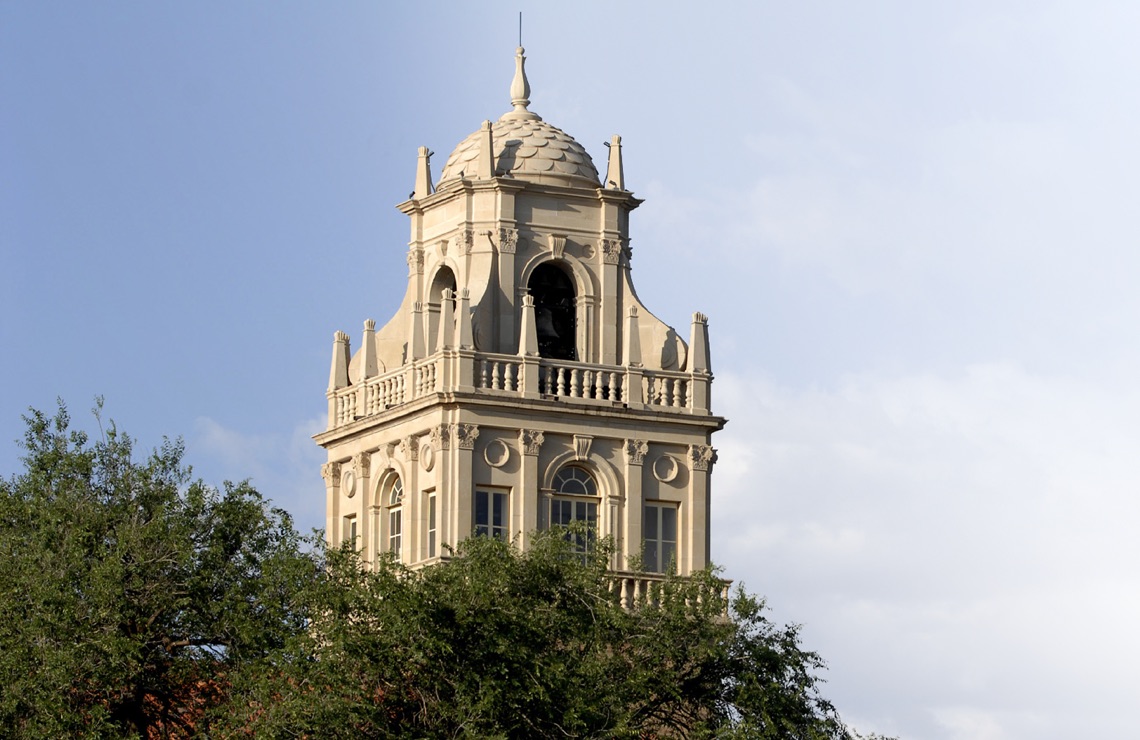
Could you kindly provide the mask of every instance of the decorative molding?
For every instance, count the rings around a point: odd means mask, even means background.
[[[499,468],[505,465],[510,459],[510,449],[508,445],[500,439],[496,439],[489,442],[484,451],[484,458],[488,465],[494,468]]]
[[[461,232],[459,244],[461,245],[464,255],[472,253],[475,239],[475,233],[473,229],[466,229]]]
[[[353,460],[357,476],[361,478],[368,478],[370,475],[371,459],[371,453],[367,452],[361,452],[354,456]]]
[[[436,454],[433,446],[429,443],[424,443],[420,449],[420,457],[421,465],[425,471],[429,472],[434,468]]]
[[[564,253],[566,242],[566,237],[564,236],[551,234],[549,236],[549,240],[552,256],[555,259],[562,259]]]
[[[515,254],[519,236],[519,230],[505,227],[499,228],[499,249],[500,253],[509,254]]]
[[[654,461],[652,468],[654,476],[658,481],[667,483],[671,482],[677,478],[679,474],[681,466],[679,461],[671,455],[663,454]]]
[[[519,443],[522,454],[530,456],[535,456],[539,454],[542,445],[544,441],[544,434],[542,430],[526,429],[519,430]]]
[[[587,260],[592,260],[596,254],[596,250],[594,246],[590,244],[585,244],[582,248],[583,257]]]
[[[342,489],[348,498],[352,498],[356,491],[356,476],[353,470],[350,468],[344,470],[341,479]]]
[[[450,448],[452,429],[453,425],[443,424],[431,428],[429,434],[430,442],[434,449],[442,450],[446,450]]]
[[[442,256],[446,256],[448,251],[449,241],[448,239],[441,239],[438,244],[440,252]]]
[[[407,255],[407,261],[411,273],[418,274],[423,272],[425,259],[423,249],[417,246],[410,249]]]
[[[704,445],[690,445],[689,450],[689,457],[693,470],[707,471],[712,464],[716,462],[716,450],[710,446]]]
[[[339,486],[341,474],[341,464],[338,462],[330,462],[322,465],[321,470],[321,474],[327,483],[335,487]]]
[[[589,435],[574,435],[575,461],[584,461],[589,455],[593,437]]]
[[[648,451],[648,441],[637,439],[630,439],[625,441],[625,453],[630,464],[637,465],[642,465],[645,457]]]
[[[622,253],[622,246],[620,240],[612,239],[603,239],[601,243],[604,264],[618,264]]]
[[[403,438],[399,443],[400,450],[407,460],[412,461],[417,461],[419,452],[418,437],[414,435]]]
[[[472,424],[457,424],[455,426],[458,448],[470,450],[474,448],[477,439],[479,435],[479,429],[478,425]]]

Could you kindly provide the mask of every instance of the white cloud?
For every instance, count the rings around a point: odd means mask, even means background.
[[[807,390],[780,387],[760,377],[722,373],[717,382],[717,408],[732,410],[730,424],[715,440],[720,452],[714,483],[714,559],[728,567],[727,575],[768,596],[778,619],[805,623],[805,641],[831,662],[829,694],[871,715],[867,727],[926,727],[930,736],[1016,738],[1104,737],[1125,734],[1122,713],[1107,711],[1094,718],[1071,716],[1069,707],[1125,702],[1140,649],[1134,626],[1140,619],[1140,539],[1133,533],[1140,511],[1136,489],[1140,476],[1140,395],[1130,389],[1031,374],[1011,362],[969,366],[954,376],[852,377],[832,388]],[[991,703],[1002,695],[1000,711]]]
[[[195,473],[216,486],[223,480],[250,480],[253,486],[275,505],[290,512],[299,531],[307,534],[312,528],[324,528],[325,492],[319,469],[324,459],[324,453],[311,439],[312,435],[324,430],[326,420],[321,418],[298,422],[287,434],[247,432],[228,428],[209,418],[199,416],[187,444],[188,457],[195,466]]]

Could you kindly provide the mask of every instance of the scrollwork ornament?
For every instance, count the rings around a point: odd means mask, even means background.
[[[458,424],[456,427],[456,435],[459,448],[470,450],[474,448],[477,439],[479,435],[479,430],[478,425],[472,424]]]
[[[419,452],[418,437],[414,436],[409,436],[404,438],[400,442],[400,450],[407,460],[412,461],[417,461]]]
[[[430,431],[430,441],[433,447],[439,450],[446,450],[450,448],[451,438],[451,425],[444,424],[434,427]]]
[[[499,252],[506,254],[514,254],[516,250],[519,234],[517,229],[503,227],[499,229]]]
[[[370,474],[371,454],[366,452],[362,452],[357,454],[354,458],[355,467],[357,476],[361,478],[367,478]]]
[[[604,263],[609,264],[618,264],[622,251],[622,246],[620,240],[612,239],[603,239],[601,243]]]
[[[334,486],[339,485],[341,474],[341,464],[337,462],[330,462],[322,465],[321,472],[323,478]]]
[[[414,274],[422,273],[425,264],[424,253],[421,248],[416,247],[409,251],[407,257],[407,261],[410,271]]]
[[[475,233],[473,229],[466,229],[462,232],[460,242],[462,246],[462,250],[464,254],[470,254],[473,250],[475,238]]]
[[[692,468],[695,470],[707,471],[716,460],[716,452],[711,446],[703,445],[691,445],[689,449],[689,456]]]
[[[625,452],[630,463],[634,465],[642,465],[645,457],[648,451],[648,443],[644,440],[634,439],[626,440],[625,447]]]
[[[521,429],[519,433],[519,439],[520,449],[524,455],[531,456],[535,456],[539,454],[542,445],[544,441],[544,434],[542,430],[526,429]]]

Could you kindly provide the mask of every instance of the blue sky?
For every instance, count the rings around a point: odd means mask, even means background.
[[[716,407],[731,423],[715,439],[713,554],[728,576],[767,596],[778,619],[803,623],[805,642],[829,661],[827,693],[856,726],[920,740],[1123,737],[1133,732],[1140,615],[1140,511],[1139,225],[1139,5],[1121,2],[999,2],[522,4],[533,110],[580,140],[600,164],[610,135],[622,134],[627,185],[647,201],[632,215],[634,281],[647,307],[683,332],[694,309],[710,314]],[[0,441],[21,436],[20,413],[65,399],[82,425],[95,395],[106,396],[107,414],[147,446],[182,434],[196,472],[212,482],[246,477],[310,528],[322,522],[321,454],[308,437],[322,426],[332,331],[358,336],[364,318],[386,321],[402,297],[408,224],[393,206],[411,191],[418,145],[437,151],[436,164],[483,120],[506,112],[520,4],[10,3],[0,4],[0,364]],[[0,475],[18,469],[16,446],[0,444]]]

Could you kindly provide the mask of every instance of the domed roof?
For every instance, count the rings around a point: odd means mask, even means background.
[[[598,173],[590,156],[582,146],[568,134],[540,119],[501,119],[492,124],[493,154],[493,168],[496,176],[510,176],[523,180],[546,183],[597,187],[600,183]],[[462,141],[452,152],[442,170],[440,183],[458,178],[461,173],[473,179],[480,146],[480,131],[476,131]]]
[[[495,176],[507,176],[527,181],[548,184],[595,187],[600,185],[598,172],[589,154],[575,139],[558,128],[544,121],[536,114],[528,110],[529,85],[525,75],[523,50],[520,46],[516,54],[516,72],[511,88],[513,109],[491,125],[492,148],[493,152],[492,171]],[[462,141],[452,152],[443,168],[439,185],[463,177],[474,180],[484,131],[477,130]]]

